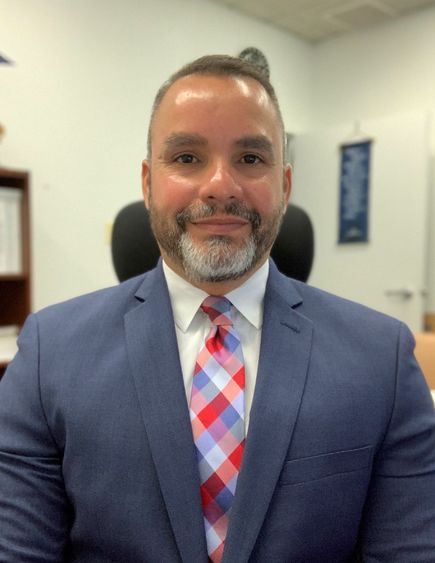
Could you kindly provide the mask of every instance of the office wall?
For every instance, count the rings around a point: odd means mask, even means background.
[[[435,311],[435,189],[434,179],[435,145],[435,9],[432,8],[371,30],[338,38],[316,47],[314,59],[314,118],[318,129],[357,120],[413,112],[428,112],[430,125],[431,177],[429,188],[428,215],[429,232],[427,285],[428,297],[426,307],[427,311]],[[413,145],[409,145],[409,158],[413,158]],[[408,191],[411,199],[413,188],[410,184]],[[384,229],[388,229],[387,214]],[[406,215],[402,222],[406,230]]]
[[[0,165],[31,170],[32,177],[34,309],[78,294],[116,283],[111,264],[110,249],[105,238],[105,228],[122,205],[140,198],[140,164],[146,153],[146,130],[153,94],[170,73],[186,62],[207,53],[237,54],[247,46],[257,46],[267,54],[288,130],[298,133],[311,125],[312,67],[313,48],[287,34],[204,0],[15,0],[0,0],[0,52],[15,60],[13,67],[0,66],[0,122],[7,127],[7,135],[0,147]]]
[[[350,35],[312,47],[288,34],[205,0],[4,0],[0,0],[0,52],[15,59],[14,67],[0,66],[0,120],[7,128],[7,135],[0,147],[0,165],[30,169],[32,176],[32,188],[34,279],[34,309],[115,282],[104,229],[121,206],[140,197],[140,163],[146,152],[146,130],[152,97],[162,81],[181,64],[205,53],[224,52],[232,55],[249,45],[259,46],[266,54],[272,67],[272,78],[280,98],[287,129],[297,133],[355,120],[423,110],[435,111],[435,33],[435,8],[371,30]],[[435,311],[435,198],[432,185],[428,286],[429,294],[428,310]],[[432,132],[432,152],[435,156],[435,136]]]

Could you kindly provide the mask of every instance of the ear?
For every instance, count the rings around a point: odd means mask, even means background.
[[[149,208],[150,187],[151,175],[150,166],[147,160],[143,160],[142,165],[142,190],[145,206],[148,210]]]
[[[290,198],[292,186],[292,168],[290,164],[287,164],[284,169],[283,180],[283,190],[284,194],[285,208],[288,205]]]

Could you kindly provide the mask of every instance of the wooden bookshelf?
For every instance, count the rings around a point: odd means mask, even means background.
[[[0,188],[6,188],[20,191],[19,198],[20,205],[19,214],[19,238],[18,242],[20,253],[20,265],[18,271],[8,272],[4,265],[0,270],[0,330],[10,326],[21,328],[31,309],[31,261],[30,228],[29,189],[29,172],[0,168]],[[0,357],[0,378],[3,374],[8,362],[8,358]]]

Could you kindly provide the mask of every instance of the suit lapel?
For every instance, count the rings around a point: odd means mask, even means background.
[[[243,462],[238,481],[236,494],[231,511],[230,524],[224,554],[223,563],[242,563],[248,561],[267,511],[287,453],[296,421],[305,383],[311,346],[312,326],[310,321],[295,311],[293,307],[300,303],[301,299],[290,280],[278,273],[272,262],[265,298],[264,315],[261,347],[256,386],[250,418],[250,422]]]
[[[207,556],[201,506],[198,472],[188,409],[181,370],[171,305],[161,265],[147,275],[135,298],[142,302],[125,316],[125,326],[128,354],[146,430],[162,493],[179,551],[184,562],[207,562]]]

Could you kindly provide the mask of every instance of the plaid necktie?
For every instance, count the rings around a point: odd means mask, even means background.
[[[201,495],[208,553],[212,563],[221,562],[228,525],[229,513],[234,496],[244,448],[244,400],[245,372],[240,340],[233,326],[230,314],[232,305],[225,297],[208,296],[200,307],[211,319],[212,326],[203,348],[200,352],[195,366],[190,407],[190,414],[199,467],[201,487]]]

